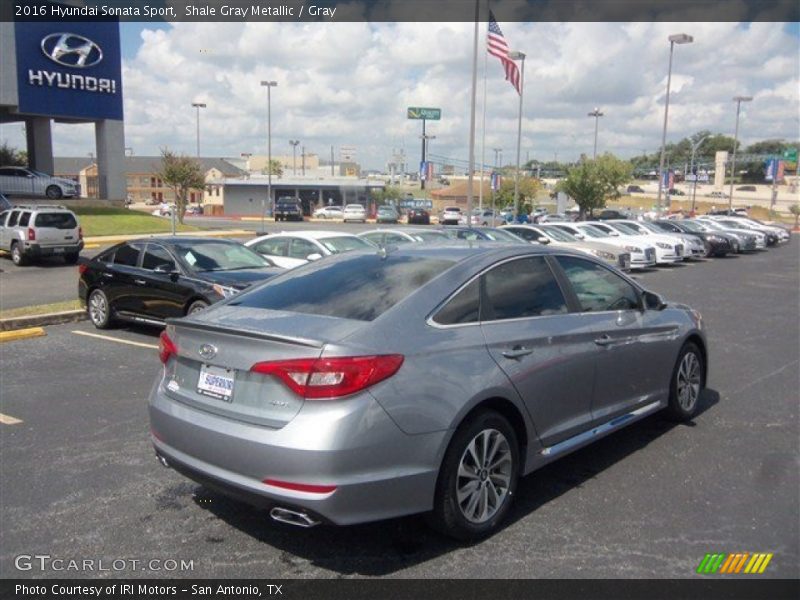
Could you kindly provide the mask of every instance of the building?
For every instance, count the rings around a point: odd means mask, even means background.
[[[432,191],[430,195],[433,203],[433,213],[439,213],[447,206],[454,206],[466,211],[467,207],[467,203],[468,181],[459,181],[448,187]],[[490,206],[491,202],[492,192],[489,179],[485,178],[483,184],[483,195],[484,205]],[[477,209],[478,205],[480,188],[480,180],[476,178],[473,184],[473,207]]]
[[[122,201],[126,195],[123,161],[124,157],[123,97],[121,69],[119,24],[115,21],[13,21],[12,10],[15,4],[3,2],[0,6],[0,122],[24,122],[26,131],[26,150],[30,167],[51,174],[55,173],[51,123],[93,123],[95,128],[96,183],[97,195],[102,198]]]
[[[131,202],[157,204],[163,202],[171,203],[175,201],[174,191],[160,179],[159,175],[162,165],[162,158],[158,156],[127,156],[122,160],[126,189],[126,196]],[[55,157],[54,162],[54,175],[79,181],[83,197],[94,198],[99,197],[98,171],[97,163],[89,157]],[[247,173],[221,158],[198,158],[207,182],[228,178],[244,177]],[[194,203],[203,201],[205,190],[194,190],[189,193],[188,203]]]
[[[352,177],[326,178],[294,178],[285,176],[280,178],[273,177],[271,186],[273,201],[283,197],[297,198],[302,202],[304,213],[309,216],[316,208],[327,205],[361,204],[371,209],[371,190],[383,190],[386,184],[382,181],[374,181]],[[231,216],[259,216],[263,213],[270,217],[273,204],[268,197],[268,179],[264,176],[252,176],[248,178],[223,178],[213,181],[208,181],[204,203],[212,205],[222,205],[224,214]]]

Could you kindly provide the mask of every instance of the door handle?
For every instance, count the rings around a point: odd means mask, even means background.
[[[520,346],[517,346],[512,349],[501,352],[503,356],[510,359],[516,359],[530,354],[534,351],[532,349]]]
[[[603,334],[601,337],[594,339],[594,343],[599,346],[608,346],[616,341],[607,334]]]
[[[104,272],[103,274],[102,272],[102,276],[108,278],[112,278],[115,276],[111,273]]]
[[[147,282],[145,280],[139,279],[135,279],[134,282],[138,285],[146,285]]]

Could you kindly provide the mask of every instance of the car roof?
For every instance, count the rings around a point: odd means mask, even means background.
[[[260,236],[250,241],[258,240],[279,238],[288,237],[295,237],[310,240],[315,240],[332,238],[337,237],[358,237],[353,234],[347,232],[326,230],[300,230],[298,231],[282,231],[278,233],[269,234],[264,236]]]
[[[241,245],[241,242],[227,238],[192,236],[161,236],[157,237],[153,236],[127,240],[122,243],[159,243],[169,245],[175,245],[196,244],[220,242],[225,243],[237,244]]]

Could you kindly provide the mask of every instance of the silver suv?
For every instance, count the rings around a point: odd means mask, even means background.
[[[66,264],[76,264],[84,244],[82,230],[74,213],[63,206],[45,205],[19,205],[0,213],[0,249],[10,253],[13,263],[22,267],[32,259],[44,256],[63,256]]]
[[[80,186],[75,182],[67,178],[55,177],[43,172],[25,167],[11,166],[2,166],[0,170],[0,192],[9,195],[17,195],[46,197],[52,200],[56,200],[65,197],[75,197],[80,195]]]

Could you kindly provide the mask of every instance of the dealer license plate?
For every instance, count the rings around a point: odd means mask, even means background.
[[[199,393],[207,395],[225,401],[231,401],[234,385],[234,379],[233,370],[207,365],[201,365],[197,389]]]

